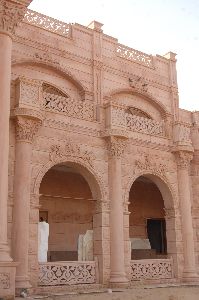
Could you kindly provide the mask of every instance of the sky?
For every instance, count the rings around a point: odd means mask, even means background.
[[[93,19],[104,24],[103,29],[104,33],[117,38],[120,43],[132,48],[154,55],[158,54],[163,55],[170,51],[177,53],[177,67],[180,107],[189,110],[199,110],[199,35],[199,0],[55,0],[34,0],[28,8],[68,23],[78,23],[87,26]]]

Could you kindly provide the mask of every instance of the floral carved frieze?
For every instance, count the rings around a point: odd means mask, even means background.
[[[161,163],[157,162],[154,161],[153,158],[148,155],[146,155],[144,156],[146,157],[135,160],[135,165],[137,170],[140,171],[149,171],[153,173],[158,173],[163,175],[167,170],[166,165]]]
[[[12,35],[13,33],[14,35],[15,31],[16,28],[23,19],[26,12],[26,8],[30,3],[31,2],[30,0],[22,1],[16,1],[4,0],[0,0],[0,31],[3,31],[8,33]]]
[[[43,93],[44,103],[45,109],[51,111],[60,112],[72,117],[83,119],[90,121],[94,121],[94,108],[93,104],[89,101],[80,101],[69,98],[71,97],[45,92]]]
[[[0,290],[3,289],[9,289],[10,287],[10,274],[8,273],[0,273]]]
[[[68,143],[64,145],[52,145],[50,149],[50,160],[55,162],[61,160],[59,159],[63,160],[63,158],[72,157],[83,160],[84,161],[90,165],[92,166],[93,165],[94,155],[92,152],[82,149],[81,147],[76,144],[75,144],[70,141],[68,141]]]

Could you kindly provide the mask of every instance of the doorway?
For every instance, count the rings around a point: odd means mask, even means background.
[[[151,249],[157,250],[156,251],[156,253],[159,254],[166,254],[167,249],[166,248],[166,224],[165,219],[147,219],[147,234],[151,245]]]

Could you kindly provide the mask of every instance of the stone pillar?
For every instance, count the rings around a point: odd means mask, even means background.
[[[183,239],[184,259],[184,263],[183,278],[186,280],[193,280],[193,278],[198,276],[196,270],[195,254],[194,247],[193,224],[192,224],[191,201],[190,188],[189,175],[189,171],[190,161],[192,160],[193,156],[192,152],[186,151],[177,151],[176,154],[178,169],[178,181],[179,191],[180,205],[181,213],[182,233]]]
[[[0,295],[7,297],[14,297],[14,283],[15,263],[8,263],[12,261],[10,256],[7,241],[7,209],[8,187],[8,164],[9,142],[9,124],[10,102],[10,93],[11,69],[12,37],[15,33],[16,28],[23,18],[27,7],[31,2],[31,0],[0,0],[0,105],[1,109],[0,126],[0,166],[1,164],[0,173],[0,274],[6,278],[7,284],[0,284]]]
[[[123,209],[122,187],[121,178],[122,180],[121,167],[121,157],[123,153],[125,145],[125,140],[119,137],[111,136],[108,141],[109,149],[109,177],[110,199],[110,231],[111,229],[110,236],[110,283],[118,285],[119,284],[127,284],[128,282],[125,271],[124,252],[124,220],[123,215],[124,207]]]
[[[31,286],[29,282],[28,271],[28,257],[29,235],[29,225],[30,203],[30,195],[31,173],[32,142],[33,138],[39,127],[41,123],[41,119],[34,117],[35,118],[26,116],[18,115],[15,120],[16,120],[16,141],[15,166],[14,189],[14,198],[13,221],[13,234],[12,238],[13,246],[13,255],[15,261],[19,262],[16,273],[16,289],[28,288]]]

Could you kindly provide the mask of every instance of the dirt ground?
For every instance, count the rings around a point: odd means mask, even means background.
[[[37,295],[30,297],[25,298],[28,300],[199,300],[199,286],[183,286],[179,287],[137,287],[129,289],[123,290],[108,290],[88,292],[81,292],[81,294],[69,293],[58,293],[47,296],[43,296]],[[15,298],[18,300],[25,299],[23,298]]]

